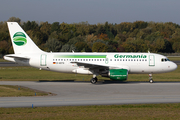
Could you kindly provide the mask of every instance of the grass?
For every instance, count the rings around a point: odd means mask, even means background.
[[[1,120],[17,119],[20,120],[29,119],[27,120],[42,119],[46,120],[50,119],[53,120],[58,119],[69,120],[73,119],[74,120],[79,120],[83,119],[92,120],[96,119],[97,120],[105,119],[108,120],[112,119],[135,120],[164,120],[176,120],[180,119],[180,103],[176,104],[146,104],[126,105],[116,105],[86,106],[72,106],[52,107],[45,107],[25,108],[0,108],[0,112]]]
[[[180,57],[169,57],[168,56],[169,60],[174,61],[180,61]]]
[[[0,114],[1,120],[5,120],[14,119],[22,120],[26,119],[30,120],[39,119],[46,119],[44,120],[53,119],[51,120],[60,119],[68,119],[66,120],[75,119],[75,120],[86,119],[91,120],[96,119],[96,120],[100,119],[104,119],[108,120],[113,119],[118,119],[145,120],[143,119],[150,120],[152,119],[157,120],[176,120],[180,119],[180,102],[175,104],[146,104],[124,105],[112,105],[90,106],[73,106],[51,107],[45,107],[23,108],[0,108]],[[89,81],[93,75],[68,74],[54,72],[48,71],[40,70],[30,67],[0,67],[0,81],[36,81],[43,80],[47,81],[60,80]],[[154,74],[153,76],[155,81],[180,81],[180,77],[179,74],[180,70],[180,66],[178,66],[177,70],[169,73],[159,74]],[[0,96],[7,95],[8,94],[7,89],[15,92],[10,95],[19,96],[14,94],[25,95],[17,93],[20,91],[18,90],[19,86],[0,86]],[[148,81],[148,74],[129,74],[128,81]],[[101,80],[110,80],[107,78],[97,77]],[[34,96],[34,90],[31,95]],[[20,88],[21,90],[25,88]],[[26,91],[28,90],[23,90]]]
[[[9,62],[7,61],[2,58],[0,58],[0,62]]]
[[[93,75],[84,75],[76,74],[78,75],[74,74],[69,74],[54,72],[50,71],[40,70],[35,68],[29,67],[0,67],[0,81],[31,81],[48,80],[80,80],[82,81],[83,79],[86,80],[88,79],[89,81],[92,76]]]
[[[0,67],[0,81],[59,81],[57,80],[62,81],[90,81],[90,80],[92,77],[92,75],[73,74],[61,73],[49,71],[41,70],[35,69],[37,68],[27,67]],[[180,65],[178,65],[178,67],[175,71],[167,73],[157,74],[153,74],[153,77],[154,81],[180,81],[180,75],[179,77],[180,69]],[[126,81],[148,81],[148,74],[130,74],[128,76],[128,80]],[[110,80],[109,78],[105,78],[100,76],[98,76],[99,81]]]
[[[27,88],[19,86],[2,85],[0,85],[0,97],[12,97],[27,96],[36,96],[34,95],[38,96],[41,96],[48,95],[48,93],[42,92],[35,90],[34,90]]]

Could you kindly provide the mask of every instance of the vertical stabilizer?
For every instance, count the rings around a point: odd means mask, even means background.
[[[8,27],[10,35],[11,41],[13,46],[14,52],[15,54],[28,53],[43,53],[43,51],[38,48],[38,47],[25,32],[20,26],[17,22],[7,22]]]

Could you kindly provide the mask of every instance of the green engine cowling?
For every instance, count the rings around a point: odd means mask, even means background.
[[[126,69],[110,69],[109,71],[109,75],[110,79],[115,80],[123,80],[121,81],[126,80],[127,80],[128,72],[128,70]]]

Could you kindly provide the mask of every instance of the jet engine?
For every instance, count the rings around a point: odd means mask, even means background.
[[[101,76],[104,77],[108,77],[113,80],[123,80],[121,81],[126,80],[127,80],[128,74],[128,70],[126,69],[111,69],[108,71],[103,73],[102,71]]]

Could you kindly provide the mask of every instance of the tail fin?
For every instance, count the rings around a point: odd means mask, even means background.
[[[8,27],[10,35],[11,41],[13,46],[14,52],[15,54],[28,53],[40,53],[44,52],[37,47],[37,46],[25,32],[20,26],[17,22],[7,22]]]

